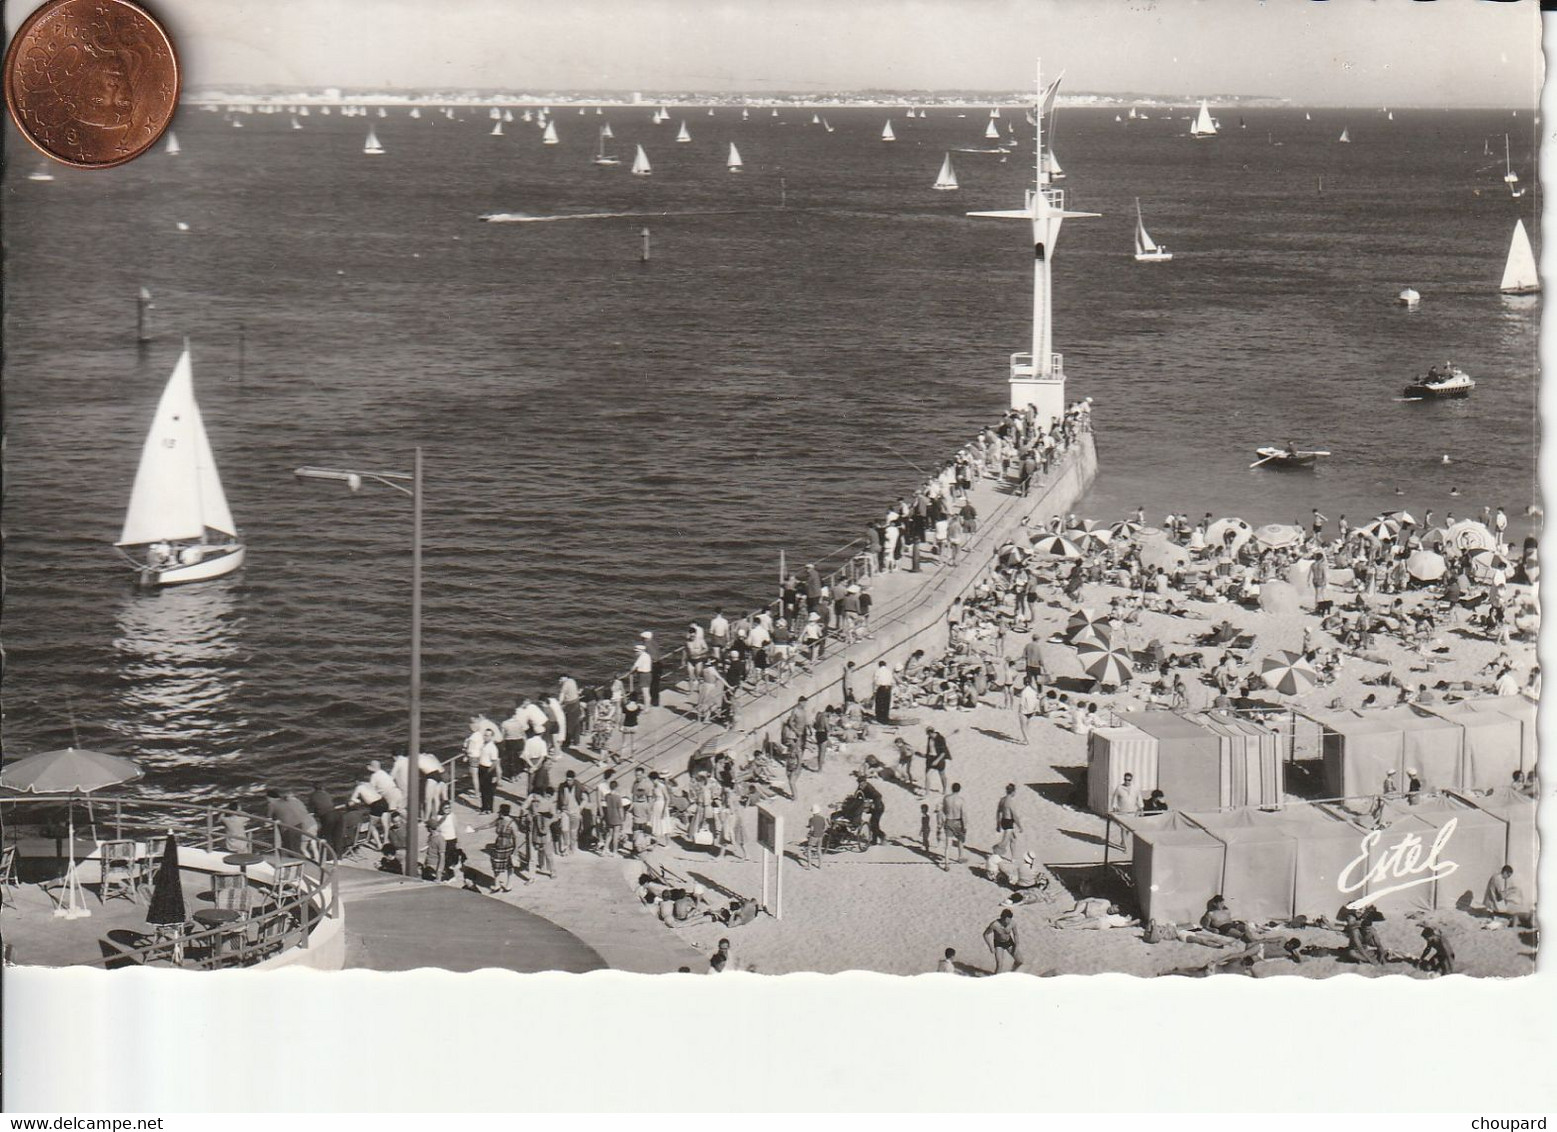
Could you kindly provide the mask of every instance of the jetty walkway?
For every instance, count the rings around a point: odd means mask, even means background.
[[[737,697],[732,726],[697,721],[694,689],[686,688],[684,668],[673,667],[667,657],[660,707],[644,707],[631,757],[617,763],[613,776],[627,781],[639,765],[674,780],[685,774],[689,758],[707,741],[734,731],[742,752],[755,748],[804,694],[815,707],[843,700],[839,687],[848,662],[854,662],[856,683],[865,688],[878,661],[898,664],[918,648],[933,656],[948,645],[947,616],[954,601],[967,595],[987,570],[994,550],[1009,540],[1026,543],[1025,526],[1067,514],[1092,483],[1097,468],[1093,433],[1085,431],[1056,460],[1047,476],[1036,477],[1027,496],[1018,493],[1012,480],[979,479],[970,492],[979,519],[954,565],[924,557],[917,573],[903,565],[896,571],[871,573],[866,583],[873,598],[868,636],[848,644],[830,638],[822,659],[803,672]],[[706,954],[692,948],[631,896],[636,863],[576,852],[555,861],[556,880],[542,878],[495,898],[541,916],[581,940],[612,968],[647,973],[706,968]],[[484,871],[482,826],[491,820],[468,803],[475,798],[471,769],[460,760],[452,765],[461,845],[477,869]],[[587,787],[600,785],[607,769],[577,749],[566,753],[553,770],[553,782],[572,769]],[[498,797],[520,805],[524,799],[500,786]],[[732,619],[748,611],[731,610]]]

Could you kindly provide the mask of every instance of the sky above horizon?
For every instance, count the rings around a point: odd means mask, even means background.
[[[1031,86],[1036,57],[1073,92],[1269,96],[1315,105],[1534,106],[1543,74],[1537,1],[1441,0],[1024,0],[572,0],[542,4],[526,0],[144,0],[176,37],[189,86],[256,85],[363,88],[761,92],[820,92],[832,90],[1023,90]],[[9,32],[35,3],[7,6]]]

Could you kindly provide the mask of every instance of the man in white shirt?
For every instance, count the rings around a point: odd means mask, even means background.
[[[894,681],[893,669],[884,659],[878,662],[873,680],[875,713],[878,724],[889,725]]]
[[[1128,772],[1123,775],[1121,784],[1113,791],[1110,802],[1110,812],[1116,813],[1133,814],[1141,811],[1141,799],[1139,790],[1134,783],[1133,775]]]
[[[711,658],[717,663],[722,661],[725,652],[729,645],[730,623],[725,617],[721,609],[717,609],[709,624],[708,633]]]
[[[641,697],[648,696],[652,676],[653,662],[646,645],[641,643],[635,645],[635,656],[631,672],[632,678],[632,692]]]
[[[405,805],[404,793],[389,774],[383,770],[379,761],[375,760],[368,764],[370,775],[369,782],[371,786],[383,799],[390,810],[399,810]]]

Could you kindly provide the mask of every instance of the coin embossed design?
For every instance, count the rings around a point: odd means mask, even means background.
[[[155,143],[174,116],[180,91],[180,73],[174,48],[161,24],[130,0],[51,0],[29,16],[11,42],[3,62],[6,105],[22,134],[45,155],[78,168],[106,168],[132,160]]]

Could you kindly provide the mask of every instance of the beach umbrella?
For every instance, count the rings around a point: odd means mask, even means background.
[[[0,769],[0,786],[23,793],[48,794],[87,793],[139,779],[143,772],[136,762],[96,751],[77,749],[73,747],[24,757]]]
[[[1484,524],[1473,520],[1461,520],[1448,528],[1444,533],[1444,540],[1446,544],[1462,550],[1497,550],[1497,540]]]
[[[1407,561],[1407,570],[1411,577],[1417,580],[1428,582],[1435,581],[1443,577],[1447,570],[1447,564],[1441,555],[1432,551],[1421,550],[1412,554]]]
[[[1107,546],[1112,537],[1111,532],[1105,528],[1095,528],[1089,529],[1072,529],[1065,532],[1063,537],[1067,538],[1074,542],[1084,551],[1092,551]]]
[[[1110,525],[1109,529],[1114,537],[1127,539],[1133,537],[1143,529],[1142,525],[1131,520],[1121,520]]]
[[[1032,541],[1032,548],[1035,553],[1052,557],[1078,559],[1083,557],[1083,552],[1073,541],[1061,535],[1042,535]]]
[[[1301,604],[1296,588],[1289,582],[1274,580],[1262,584],[1259,596],[1259,604],[1262,611],[1275,614],[1292,614],[1300,611]]]
[[[1110,617],[1083,606],[1072,613],[1067,622],[1065,636],[1073,644],[1080,635],[1099,626],[1105,634],[1111,625]]]
[[[1298,545],[1303,540],[1303,532],[1295,526],[1283,524],[1267,524],[1254,531],[1253,537],[1256,542],[1268,549],[1276,549],[1287,548]]]
[[[1473,580],[1480,583],[1491,582],[1496,571],[1502,571],[1506,579],[1510,571],[1510,563],[1500,554],[1492,550],[1481,549],[1470,552],[1466,557],[1466,566]]]
[[[153,882],[153,889],[145,920],[151,924],[182,924],[187,918],[187,914],[179,867],[179,852],[175,835],[170,831],[167,837],[165,849]]]
[[[1279,693],[1286,695],[1299,695],[1313,688],[1319,682],[1319,674],[1299,653],[1288,651],[1279,651],[1262,660],[1260,675],[1266,685]]]
[[[1380,516],[1356,528],[1356,533],[1364,535],[1377,541],[1392,540],[1398,536],[1401,528],[1400,522],[1392,517]]]
[[[1108,645],[1115,642],[1119,627],[1109,621],[1099,621],[1076,631],[1069,639],[1070,644],[1077,647],[1084,645]]]
[[[1107,641],[1087,641],[1077,645],[1077,656],[1083,670],[1100,684],[1118,686],[1128,682],[1133,674],[1133,659],[1128,650],[1114,645]]]
[[[1386,511],[1381,517],[1382,518],[1393,520],[1403,526],[1405,525],[1416,526],[1418,522],[1409,512],[1401,509]]]
[[[1205,542],[1207,546],[1219,549],[1224,545],[1228,531],[1233,533],[1233,548],[1235,552],[1245,544],[1254,533],[1250,524],[1241,518],[1228,517],[1216,520],[1207,527],[1205,533]]]

